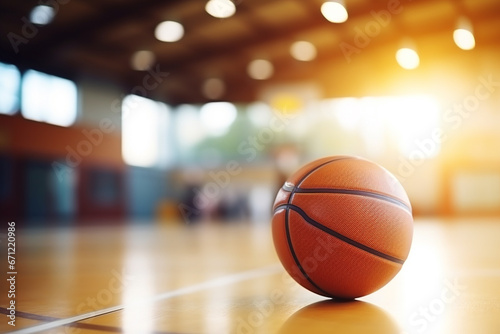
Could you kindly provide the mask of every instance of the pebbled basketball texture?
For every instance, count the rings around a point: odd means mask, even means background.
[[[302,286],[318,294],[333,298],[352,299],[372,293],[388,283],[400,270],[409,253],[413,231],[413,220],[410,201],[404,189],[395,177],[382,167],[365,159],[347,156],[334,156],[317,160],[307,164],[290,177],[278,193],[273,207],[272,230],[274,244],[279,258],[288,273]]]

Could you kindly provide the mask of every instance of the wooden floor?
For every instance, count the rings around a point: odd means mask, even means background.
[[[150,224],[132,225],[125,228],[110,227],[72,228],[40,230],[21,230],[17,232],[16,320],[14,328],[6,323],[10,320],[2,314],[0,332],[31,333],[238,333],[434,333],[500,333],[500,219],[469,219],[458,220],[416,219],[413,245],[409,258],[396,278],[379,291],[353,302],[332,302],[300,287],[285,274],[275,254],[268,224],[252,225],[248,224],[230,225],[215,224],[194,226]],[[6,314],[8,286],[2,278],[0,312]],[[5,252],[6,236],[2,234],[2,252]],[[2,254],[2,269],[8,267]]]

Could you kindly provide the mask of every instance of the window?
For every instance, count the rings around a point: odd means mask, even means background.
[[[2,63],[0,63],[0,114],[14,114],[19,108],[19,97],[20,77],[20,73],[16,66]]]
[[[122,154],[126,163],[130,165],[144,167],[164,167],[170,164],[173,159],[173,151],[170,138],[171,131],[169,131],[170,123],[170,116],[168,107],[165,104],[148,99],[135,95],[127,95],[122,102]]]
[[[37,121],[45,122],[62,126],[67,126],[71,125],[75,122],[77,114],[77,90],[76,86],[72,81],[32,70],[28,70],[24,75],[22,85],[22,114],[25,118]]]
[[[410,95],[406,96],[396,96],[353,98],[332,99],[324,101],[327,114],[334,116],[337,120],[337,124],[330,125],[330,129],[344,130],[346,136],[350,136],[350,142],[340,138],[324,139],[320,142],[337,142],[362,143],[366,152],[376,155],[384,154],[389,148],[394,147],[404,156],[412,159],[416,157],[424,159],[435,157],[439,153],[441,146],[440,142],[430,142],[433,138],[433,133],[439,126],[439,105],[433,97],[424,95]],[[350,146],[348,150],[354,150]],[[320,122],[325,122],[321,118]]]

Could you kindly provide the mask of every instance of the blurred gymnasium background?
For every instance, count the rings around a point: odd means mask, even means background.
[[[0,95],[0,211],[3,219],[16,220],[26,226],[140,223],[200,223],[214,221],[268,223],[273,199],[286,176],[308,161],[325,156],[344,154],[362,156],[382,165],[398,177],[409,194],[416,216],[500,215],[500,39],[499,3],[492,0],[387,1],[345,0],[348,18],[342,23],[330,22],[321,1],[219,1],[211,15],[205,1],[162,1],[89,2],[59,1],[32,14],[39,4],[32,0],[15,3],[1,2]],[[161,21],[182,23],[179,41],[158,35]]]

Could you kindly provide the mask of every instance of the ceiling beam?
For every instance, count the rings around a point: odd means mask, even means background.
[[[140,19],[140,15],[145,14],[154,9],[160,7],[164,8],[168,7],[172,8],[183,0],[147,0],[130,2],[126,5],[121,5],[117,6],[115,2],[111,2],[107,5],[103,5],[103,2],[92,0],[92,4],[98,7],[99,14],[76,22],[64,28],[47,26],[43,31],[43,36],[39,43],[32,43],[27,45],[27,50],[23,53],[30,54],[36,51],[36,57],[43,59],[51,55],[52,50],[64,45],[73,43],[74,41],[83,42],[87,41],[91,38],[108,28],[133,20]],[[60,10],[65,10],[62,6]]]

